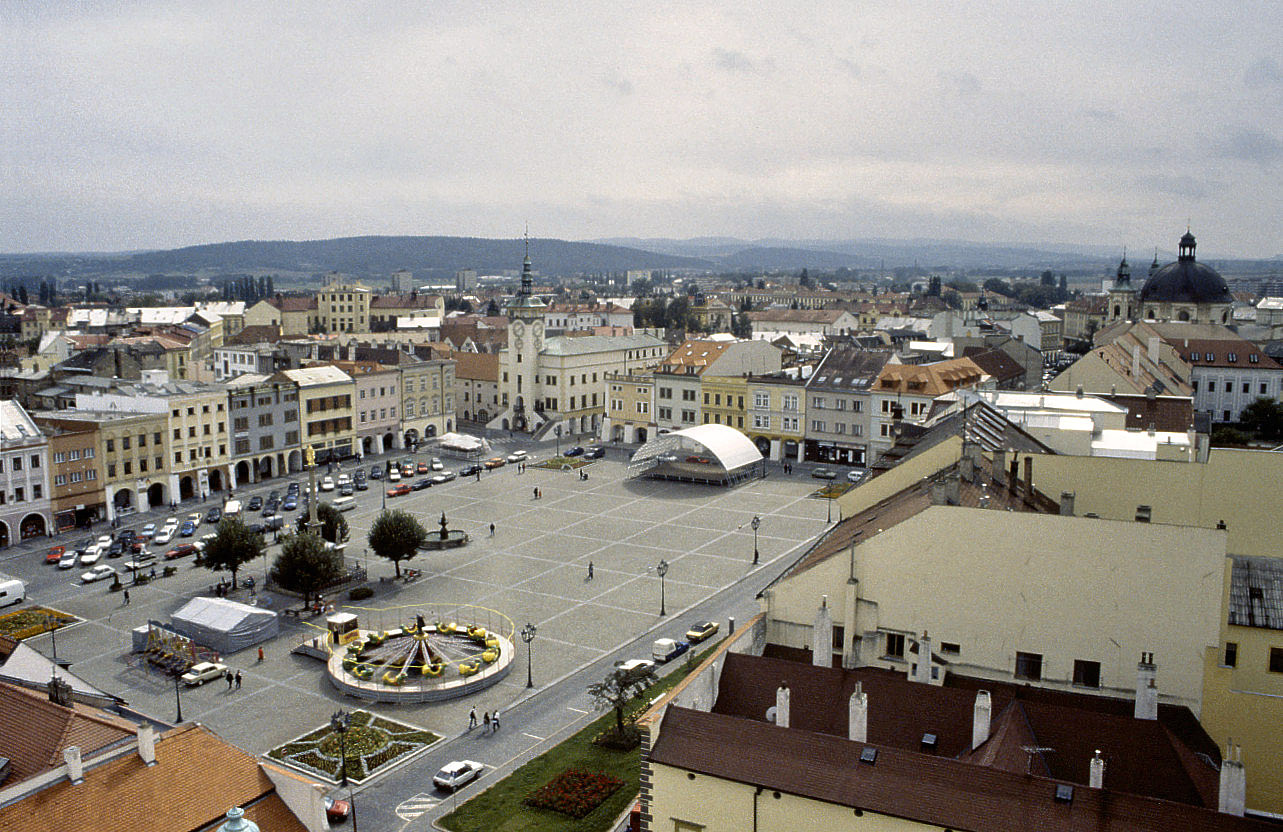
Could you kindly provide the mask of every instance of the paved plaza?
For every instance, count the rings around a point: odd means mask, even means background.
[[[527,621],[538,625],[534,667],[537,687],[545,686],[662,624],[656,634],[679,637],[694,617],[682,613],[751,573],[754,539],[750,519],[761,516],[758,544],[763,565],[783,556],[824,530],[827,505],[808,496],[818,485],[808,477],[772,475],[731,489],[663,481],[625,480],[623,462],[608,458],[588,466],[589,480],[580,480],[577,473],[511,466],[388,501],[389,507],[411,511],[431,530],[444,510],[450,526],[469,532],[473,541],[463,549],[417,555],[408,565],[424,573],[415,583],[378,580],[393,575],[392,563],[364,555],[367,528],[381,510],[382,482],[358,495],[359,507],[346,515],[352,528],[347,557],[366,560],[375,597],[347,607],[370,622],[378,618],[368,608],[421,604],[476,604],[508,615],[519,630]],[[469,709],[505,709],[525,692],[525,648],[519,645],[518,664],[504,682],[467,700],[435,704],[366,706],[340,696],[325,677],[321,662],[289,653],[292,647],[320,632],[305,621],[284,618],[279,638],[265,645],[266,660],[258,664],[254,648],[229,657],[230,666],[244,673],[243,688],[231,692],[219,682],[181,692],[183,718],[204,723],[249,752],[262,753],[326,721],[337,707],[366,707],[447,736],[460,732]],[[160,621],[218,579],[188,559],[180,562],[179,575],[132,589],[128,607],[104,585],[76,586],[77,570],[32,591],[31,603],[46,603],[86,619],[57,635],[58,658],[71,660],[73,672],[146,712],[169,720],[175,716],[176,696],[172,680],[150,670],[129,652],[130,630],[152,619]],[[660,618],[660,580],[654,568],[663,559],[670,565],[663,586],[668,617]],[[297,599],[274,596],[263,600],[275,609],[298,604]],[[258,561],[242,572],[262,580],[264,566]],[[46,635],[32,642],[48,654],[51,645]],[[387,614],[383,624],[393,627],[400,620]],[[335,599],[340,608],[347,605],[345,593]],[[243,589],[234,598],[249,601]]]

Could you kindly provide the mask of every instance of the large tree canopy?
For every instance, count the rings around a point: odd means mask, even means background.
[[[208,544],[202,554],[202,560],[206,568],[212,571],[230,571],[232,575],[232,588],[236,589],[238,570],[245,564],[263,555],[265,546],[262,536],[249,530],[237,517],[223,519],[218,525],[216,535]]]
[[[401,510],[384,511],[378,516],[372,525],[367,539],[370,547],[376,554],[394,562],[397,577],[400,577],[400,561],[412,559],[428,533],[413,515]]]
[[[339,559],[333,551],[326,549],[320,537],[307,533],[293,535],[286,541],[271,570],[272,581],[282,589],[298,593],[303,597],[304,603],[341,576],[342,568]]]

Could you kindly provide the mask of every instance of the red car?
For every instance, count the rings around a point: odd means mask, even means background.
[[[430,473],[430,465],[426,462],[418,462],[416,469],[418,474],[426,474]]]
[[[389,488],[386,493],[388,497],[397,497],[411,493],[411,486],[408,484],[403,484],[390,488]]]
[[[65,546],[53,546],[46,555],[45,562],[48,564],[57,564],[65,552]]]
[[[181,544],[164,553],[164,559],[171,560],[187,556],[195,553],[198,549],[192,544]]]
[[[327,820],[332,823],[345,821],[348,817],[351,809],[350,804],[347,800],[339,799],[335,799],[328,796],[324,798],[326,808]]]

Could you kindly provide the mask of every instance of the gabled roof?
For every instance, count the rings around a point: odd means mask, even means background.
[[[983,380],[985,373],[973,360],[963,357],[921,365],[887,364],[879,374],[874,388],[875,392],[887,392],[934,397],[960,388],[974,385]]]
[[[747,312],[749,320],[755,323],[785,322],[798,323],[833,324],[844,315],[849,313],[841,309],[771,309]]]
[[[304,296],[295,296],[277,295],[265,301],[283,312],[303,312],[319,309],[319,304],[317,296],[313,294]]]
[[[242,328],[236,335],[224,340],[224,346],[230,346],[249,345],[261,343],[274,343],[282,339],[280,327],[271,325],[254,325]]]
[[[594,336],[570,337],[560,336],[547,339],[541,353],[547,355],[578,355],[625,350],[651,348],[663,346],[663,341],[653,336],[643,335]]]
[[[455,374],[456,378],[478,381],[497,382],[499,375],[499,355],[495,353],[476,353],[460,351],[453,351],[450,356],[456,363]]]
[[[686,341],[664,359],[661,365],[661,371],[673,373],[687,372],[686,368],[693,367],[696,373],[701,373],[714,363],[730,346],[732,342],[694,339]]]
[[[14,684],[0,683],[0,755],[9,758],[13,770],[8,784],[20,782],[65,764],[62,751],[72,745],[80,747],[83,757],[89,757],[98,752],[133,739],[137,730],[134,724],[96,708],[77,703],[67,707],[51,701],[47,693],[28,689]],[[0,829],[8,828],[0,821]]]
[[[1229,597],[1228,623],[1233,625],[1283,631],[1283,561],[1277,558],[1238,556],[1232,557],[1232,565]]]
[[[370,309],[423,309],[436,308],[439,297],[435,295],[416,293],[377,295],[370,299]]]
[[[988,375],[1001,382],[1023,377],[1025,372],[1023,367],[1004,351],[996,348],[972,347],[966,347],[963,351],[963,356],[972,360]]]
[[[839,346],[830,350],[813,373],[807,387],[818,390],[829,390],[839,392],[852,392],[868,390],[891,356],[890,350],[868,350]]]
[[[316,364],[299,369],[283,370],[280,374],[293,381],[301,387],[347,382],[351,382],[352,378],[337,367],[330,364]]]

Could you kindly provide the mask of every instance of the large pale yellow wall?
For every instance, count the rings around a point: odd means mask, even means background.
[[[962,439],[955,436],[943,441],[917,456],[906,460],[882,474],[872,478],[838,498],[837,502],[841,508],[841,517],[849,517],[864,510],[912,485],[925,477],[933,475],[957,462],[961,457]]]
[[[1135,691],[1136,665],[1142,651],[1154,652],[1158,666],[1158,683],[1163,699],[1189,705],[1197,713],[1202,694],[1204,650],[1219,643],[1225,552],[1225,532],[1194,528],[935,505],[917,515],[862,542],[855,552],[860,601],[854,632],[885,630],[913,633],[928,631],[934,640],[961,644],[961,654],[949,657],[957,673],[1010,679],[1017,650],[1044,655],[1043,684],[1055,686],[1071,682],[1075,658],[1100,662],[1103,692],[1130,695]],[[807,641],[821,594],[828,594],[834,622],[846,621],[849,557],[841,553],[818,567],[783,580],[770,590],[768,637]]]
[[[872,830],[876,832],[906,832],[940,828],[935,826],[867,811],[857,816],[854,809],[788,794],[764,789],[757,797],[756,823],[754,823],[754,786],[697,773],[691,780],[686,771],[665,765],[653,765],[652,773],[651,831],[670,832],[681,827],[674,822],[680,820],[702,826],[702,832],[797,832],[801,830]]]
[[[1075,514],[1094,513],[1103,518],[1134,520],[1137,505],[1151,505],[1153,523],[1185,524],[1211,528],[1223,519],[1228,527],[1228,552],[1235,554],[1277,557],[1283,550],[1283,503],[1278,486],[1283,480],[1283,452],[1213,448],[1206,463],[1042,455],[1033,455],[1033,480],[1036,488],[1057,501],[1063,491],[1075,492]]]
[[[1200,721],[1207,732],[1223,749],[1230,740],[1241,746],[1247,777],[1247,807],[1252,810],[1283,814],[1283,733],[1277,729],[1283,722],[1283,700],[1280,693],[1267,693],[1271,688],[1277,689],[1283,681],[1283,674],[1268,674],[1262,661],[1268,661],[1269,646],[1283,647],[1283,632],[1273,631],[1233,627],[1227,637],[1239,644],[1238,668],[1221,666],[1222,654],[1220,647],[1207,650],[1204,683],[1204,700]],[[1258,674],[1276,678],[1256,681],[1252,677]]]

